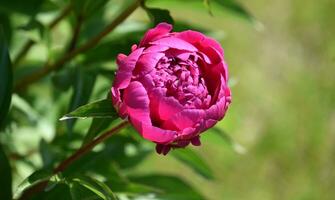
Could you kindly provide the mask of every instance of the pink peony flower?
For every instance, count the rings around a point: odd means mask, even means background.
[[[191,143],[196,146],[200,145],[199,134],[213,126],[223,118],[231,101],[231,93],[227,84],[228,78],[228,69],[223,57],[223,49],[216,41],[196,31],[171,32],[172,26],[166,23],[160,23],[155,28],[148,30],[138,46],[132,45],[132,51],[129,55],[119,54],[117,60],[118,70],[111,90],[113,103],[121,118],[127,118],[137,131],[146,139],[156,143],[156,151],[165,155],[172,148],[184,147]]]

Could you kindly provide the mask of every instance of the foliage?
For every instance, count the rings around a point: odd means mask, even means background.
[[[103,134],[112,127],[117,127],[120,121],[110,101],[106,99],[115,71],[115,58],[118,53],[129,53],[131,45],[138,42],[146,29],[162,21],[174,23],[176,28],[182,30],[189,29],[206,30],[197,24],[190,24],[174,19],[169,9],[151,6],[149,2],[137,0],[3,0],[0,5],[0,30],[0,123],[1,127],[0,140],[0,199],[11,199],[14,193],[14,198],[23,199],[145,199],[205,199],[204,195],[182,178],[177,176],[155,173],[144,175],[135,171],[154,153],[153,146],[139,137],[132,128],[125,128],[106,142]],[[172,152],[171,156],[200,177],[211,180],[216,178],[208,162],[197,152],[190,149]],[[237,15],[250,16],[237,2],[230,0],[227,5],[224,0],[217,2]],[[137,16],[127,19],[137,9],[147,13],[148,17]],[[78,155],[68,164],[64,164],[71,156]],[[228,143],[233,143],[228,139]]]

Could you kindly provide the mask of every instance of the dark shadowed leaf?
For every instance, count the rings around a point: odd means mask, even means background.
[[[16,12],[27,15],[32,16],[36,14],[45,0],[2,0],[0,4],[0,11],[5,12]]]
[[[207,179],[214,179],[213,173],[211,169],[207,164],[196,152],[189,148],[184,148],[186,149],[177,149],[171,152],[172,155],[180,161],[193,169],[194,171],[202,176]]]
[[[22,192],[28,189],[37,184],[50,179],[52,176],[53,175],[51,171],[47,170],[39,170],[37,171],[36,171],[29,176],[21,183],[20,184],[15,192],[15,196],[18,197],[22,194]]]
[[[41,192],[36,195],[32,198],[30,199],[35,200],[72,200],[71,196],[70,189],[67,184],[63,183],[57,183],[54,187],[49,190]]]
[[[83,141],[83,145],[86,144],[94,139],[97,135],[108,127],[111,123],[111,119],[109,118],[94,118],[92,121],[91,125],[87,133],[86,133],[85,137]]]
[[[77,16],[88,17],[89,17],[94,14],[108,2],[108,0],[71,0],[71,2],[74,8],[74,10]]]
[[[101,197],[77,182],[71,182],[70,185],[70,191],[72,199],[73,200],[99,200],[103,199]]]
[[[87,176],[77,176],[74,178],[72,178],[71,182],[76,183],[77,183],[91,191],[99,197],[105,200],[115,200],[117,199],[113,192],[112,191],[107,185],[100,181],[91,177]],[[77,184],[77,187],[73,188],[71,186],[71,193],[74,194],[78,195],[78,192],[72,190],[80,188],[78,186]]]
[[[0,199],[3,200],[11,200],[12,198],[12,174],[11,169],[8,158],[3,150],[1,144],[0,147],[0,188]]]
[[[152,150],[148,148],[141,143],[134,139],[130,137],[122,135],[114,135],[109,139],[105,141],[102,149],[98,151],[93,151],[84,156],[77,161],[72,164],[63,174],[68,175],[87,172],[91,172],[99,174],[105,177],[109,177],[112,175],[111,170],[113,171],[114,166],[115,162],[121,169],[128,169],[132,168],[136,166],[143,161]]]
[[[0,24],[0,128],[4,125],[7,114],[10,106],[12,91],[12,72],[11,63],[9,55],[7,42],[6,42],[2,26]]]
[[[249,11],[245,9],[243,5],[242,5],[236,0],[204,0],[206,6],[207,5],[210,11],[209,5],[210,7],[210,2],[215,2],[219,5],[233,13],[237,15],[238,16],[242,17],[247,20],[252,22],[255,20],[253,16],[249,13]]]
[[[146,176],[131,177],[130,179],[131,181],[139,183],[163,190],[163,194],[158,194],[159,199],[162,200],[201,200],[199,199],[204,200],[205,199],[200,193],[190,186],[185,182],[179,178],[173,176],[157,175],[148,175]]]
[[[92,93],[95,84],[96,76],[94,73],[90,73],[85,70],[80,69],[80,67],[77,67],[75,71],[75,79],[72,86],[73,87],[73,91],[69,107],[68,112],[70,112],[83,105],[87,103]],[[67,126],[69,133],[71,133],[76,119],[71,119],[67,121]]]
[[[84,61],[82,61],[86,64],[104,62],[108,61],[115,60],[116,56],[120,53],[128,54],[130,51],[133,44],[139,43],[140,38],[144,34],[144,30],[140,30],[138,31],[132,32],[121,35],[100,44],[95,48],[91,50],[88,51],[85,55]]]
[[[39,145],[39,150],[41,157],[44,169],[51,168],[55,162],[57,158],[57,156],[54,149],[52,145],[48,144],[44,139],[41,139]]]
[[[69,113],[62,117],[60,120],[65,120],[75,118],[86,118],[90,117],[103,118],[110,118],[111,121],[118,118],[118,115],[114,108],[110,99],[103,99],[105,100],[101,100],[97,101],[84,105]]]
[[[145,10],[150,18],[154,26],[162,22],[166,22],[173,25],[174,23],[174,21],[170,14],[171,13],[167,10],[166,9],[152,8],[145,7]]]

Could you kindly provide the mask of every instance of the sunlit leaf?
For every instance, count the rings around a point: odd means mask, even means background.
[[[184,148],[186,149],[177,149],[171,152],[171,156],[172,155],[183,163],[192,168],[195,172],[199,174],[205,178],[210,179],[214,179],[213,173],[211,169],[207,164],[196,152],[189,148]]]
[[[7,42],[6,42],[2,26],[0,26],[0,128],[4,125],[5,121],[10,105],[12,92],[12,70],[11,63],[9,55]]]
[[[12,174],[10,164],[8,159],[4,151],[3,150],[1,144],[0,146],[0,188],[0,199],[3,200],[11,200],[12,198]]]
[[[60,120],[65,120],[75,118],[86,118],[90,117],[103,118],[110,118],[110,120],[112,120],[118,118],[118,115],[114,108],[110,99],[103,99],[105,100],[101,100],[97,101],[84,105],[69,113],[62,117]]]

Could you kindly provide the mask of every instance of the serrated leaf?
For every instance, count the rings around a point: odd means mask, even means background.
[[[180,161],[186,165],[192,168],[194,171],[202,176],[207,179],[214,179],[213,173],[211,169],[207,164],[196,152],[189,148],[184,148],[186,149],[178,149],[171,152],[172,155]]]
[[[114,200],[118,199],[116,197],[112,191],[107,185],[100,181],[96,179],[86,176],[78,176],[74,178],[73,177],[72,182],[76,182],[88,189],[95,193],[96,194],[100,197],[105,200]]]
[[[99,118],[109,118],[112,120],[118,118],[118,115],[114,108],[110,99],[103,99],[105,100],[101,100],[97,101],[84,105],[69,113],[62,117],[60,120],[65,120],[75,118],[86,118],[90,117]]]
[[[0,129],[5,123],[5,119],[8,113],[9,108],[10,106],[12,91],[12,70],[11,63],[9,55],[7,42],[6,42],[2,26],[0,26]]]
[[[3,150],[1,144],[0,147],[0,188],[0,199],[5,200],[11,200],[12,198],[12,174],[11,169],[8,158]]]

